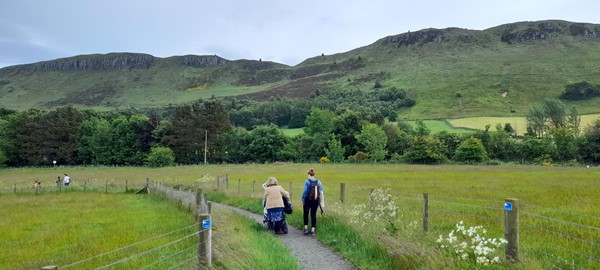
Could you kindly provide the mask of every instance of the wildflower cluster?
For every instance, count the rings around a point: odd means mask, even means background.
[[[215,179],[216,178],[209,175],[211,174],[207,174],[203,175],[201,178],[194,180],[198,183],[206,183],[211,181]]]
[[[502,238],[486,238],[487,231],[481,226],[477,226],[466,228],[462,220],[456,225],[456,229],[451,231],[446,238],[444,236],[440,235],[437,241],[441,247],[449,250],[464,260],[472,259],[478,264],[488,265],[501,262],[498,254],[501,247],[508,242]]]
[[[390,189],[379,188],[374,190],[371,196],[371,205],[369,206],[362,204],[354,205],[349,214],[351,223],[363,226],[380,220],[384,220],[388,221],[388,227],[390,222],[394,222],[398,215],[398,207],[397,207],[393,197],[390,193]],[[394,228],[395,224],[393,224],[392,228]]]

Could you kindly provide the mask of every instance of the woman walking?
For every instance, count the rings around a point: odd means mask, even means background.
[[[316,233],[315,229],[317,221],[316,213],[319,206],[323,207],[324,203],[323,188],[321,182],[315,178],[315,173],[312,168],[308,171],[307,176],[308,176],[305,182],[304,191],[302,196],[303,212],[304,225],[304,229],[303,233],[306,235],[310,234],[314,236]],[[311,224],[311,231],[308,230],[308,218],[310,212]]]

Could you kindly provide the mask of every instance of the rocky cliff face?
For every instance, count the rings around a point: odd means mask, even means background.
[[[0,71],[9,72],[32,72],[55,71],[91,70],[109,70],[135,68],[148,68],[154,64],[155,59],[152,55],[135,53],[113,53],[115,54],[97,55],[87,55],[65,58],[49,61],[40,62],[32,64],[18,65],[4,68]]]
[[[104,55],[83,55],[49,61],[7,67],[0,69],[0,74],[43,72],[48,71],[65,71],[98,70],[117,70],[139,68],[151,68],[155,63],[161,59],[148,54],[134,53],[112,53]],[[180,64],[195,67],[210,67],[225,64],[227,60],[217,56],[207,56],[188,55],[177,57]]]
[[[222,65],[228,62],[228,60],[227,60],[215,55],[213,56],[208,56],[188,55],[184,55],[186,56],[182,56],[178,57],[183,65],[194,67],[210,67],[215,66]]]
[[[438,43],[442,43],[445,39],[444,33],[438,29],[429,29],[427,30],[423,30],[414,32],[410,32],[392,36],[388,37],[384,42],[388,43],[395,44],[399,47],[402,46],[407,46],[417,44],[422,44],[431,42]]]

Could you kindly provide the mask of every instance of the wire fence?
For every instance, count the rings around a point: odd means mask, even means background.
[[[547,208],[521,202],[518,216],[520,257],[522,260],[533,261],[544,268],[553,269],[600,269],[600,217]],[[449,233],[460,220],[473,226],[480,225],[485,227],[491,236],[503,238],[506,228],[506,213],[503,200],[446,196],[439,196],[435,194],[428,194],[427,237],[433,239]],[[374,205],[373,195],[376,188],[344,184],[339,187],[326,187],[326,204],[331,205],[335,204],[341,207],[328,207],[325,211],[334,212],[338,218],[348,217],[358,204],[372,210],[382,206]],[[398,219],[407,224],[415,225],[424,223],[424,193],[409,193],[390,189],[399,212]],[[230,180],[226,174],[201,185],[204,189],[213,189],[231,196],[263,198],[262,181],[250,181]],[[283,180],[278,183],[291,194],[292,202],[299,202],[304,188],[304,182]]]

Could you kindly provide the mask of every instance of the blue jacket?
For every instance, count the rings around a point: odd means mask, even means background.
[[[312,178],[310,178],[305,181],[304,191],[303,192],[301,201],[304,202],[306,197],[308,196],[308,190],[310,187],[310,180],[314,180],[318,181],[317,184],[319,188],[320,192],[324,192],[323,187],[321,183],[318,179]]]

